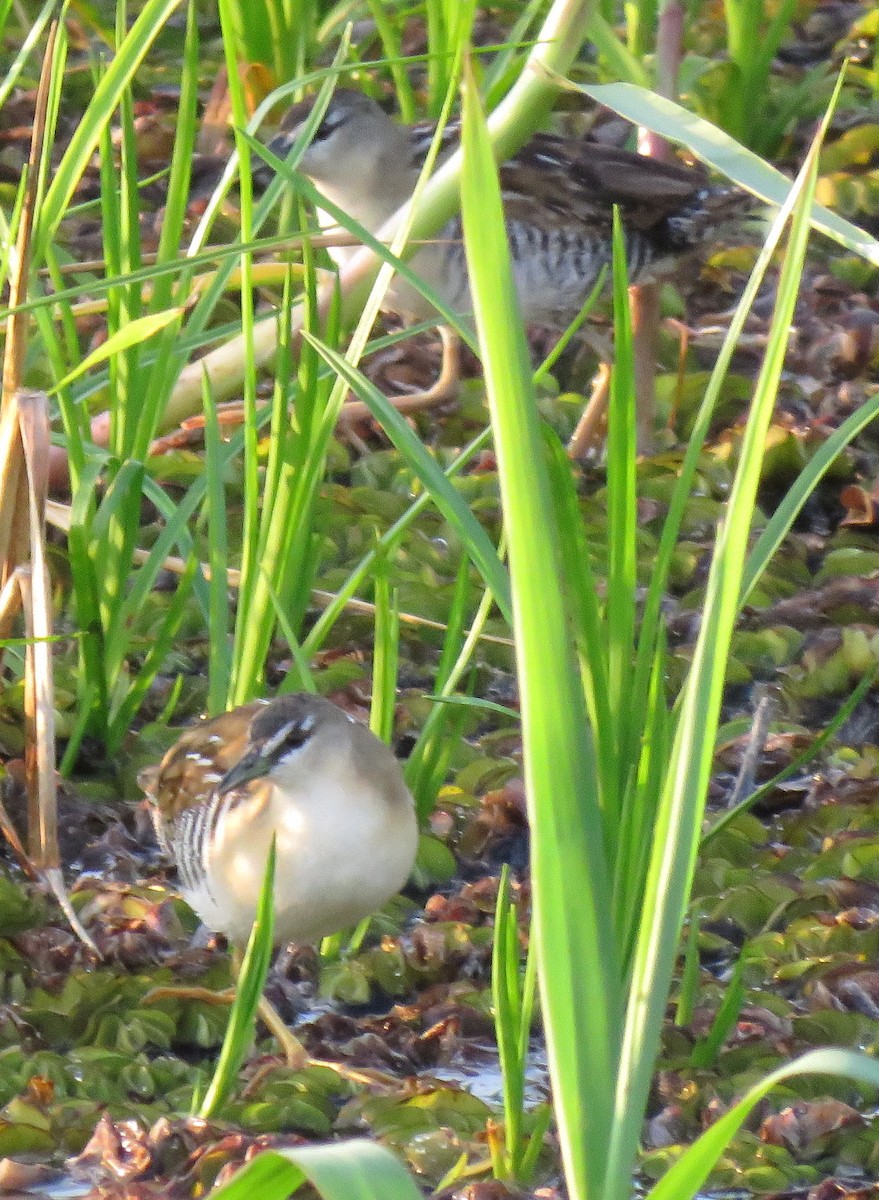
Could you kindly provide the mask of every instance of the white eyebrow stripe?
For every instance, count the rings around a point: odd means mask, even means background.
[[[295,738],[297,734],[301,735],[301,741],[305,741],[314,729],[316,723],[316,719],[313,713],[307,713],[299,720],[291,720],[281,727],[262,744],[261,757],[271,757],[284,743],[288,738]]]
[[[286,739],[296,727],[296,722],[289,722],[281,727],[274,735],[266,740],[263,747],[263,755],[271,755]]]

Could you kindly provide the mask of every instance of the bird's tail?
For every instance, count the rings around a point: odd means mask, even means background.
[[[665,219],[664,226],[666,249],[673,251],[684,251],[697,245],[709,236],[716,237],[721,227],[742,225],[753,214],[756,202],[750,194],[731,185],[711,185],[701,189],[682,207]]]

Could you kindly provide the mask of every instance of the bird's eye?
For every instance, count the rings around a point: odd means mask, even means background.
[[[263,756],[276,759],[302,747],[310,737],[314,726],[314,720],[309,713],[299,718],[286,722],[278,728],[267,730],[260,728],[254,731],[256,744],[261,744]]]
[[[310,722],[305,722],[291,727],[284,739],[283,744],[284,748],[289,749],[293,749],[301,747],[310,737],[312,725]]]
[[[328,140],[345,120],[345,114],[338,111],[330,110],[324,117],[314,134],[312,140],[312,144],[318,143]]]

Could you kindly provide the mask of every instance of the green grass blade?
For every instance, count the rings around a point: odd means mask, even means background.
[[[614,1126],[606,1185],[612,1194],[627,1186],[638,1142],[694,867],[717,729],[725,673],[766,438],[786,352],[809,231],[809,217],[816,179],[819,133],[791,194],[795,201],[788,248],[782,268],[769,338],[742,444],[739,465],[729,499],[726,519],[718,534],[708,582],[702,626],[682,696],[680,716],[655,831],[626,1021],[618,1095],[618,1111],[625,1114]]]
[[[241,1169],[229,1183],[211,1193],[211,1200],[286,1200],[307,1179],[324,1200],[423,1200],[422,1194],[401,1164],[387,1149],[372,1142],[356,1140],[325,1145],[315,1145],[265,1152]]]
[[[88,372],[95,366],[110,359],[126,350],[139,345],[181,318],[185,310],[181,308],[172,308],[163,312],[148,315],[129,321],[92,352],[84,358],[61,380],[50,390],[49,395],[54,394]]]
[[[745,998],[745,988],[743,982],[743,972],[745,961],[743,952],[736,962],[731,976],[727,984],[722,1001],[707,1035],[699,1040],[693,1048],[690,1055],[690,1065],[695,1068],[708,1068],[713,1065],[724,1042],[736,1024]]]
[[[401,32],[395,15],[384,0],[366,0],[377,31],[393,82],[401,121],[412,124],[416,119],[417,111],[414,90],[402,58],[401,49]]]
[[[519,1052],[519,1031],[521,1015],[521,1002],[519,968],[519,946],[516,908],[510,897],[508,864],[503,864],[496,902],[492,954],[492,995],[494,1024],[502,1075],[504,1123],[504,1146],[502,1161],[495,1164],[495,1174],[502,1178],[515,1178],[515,1162],[519,1156],[524,1095],[524,1062]]]
[[[614,28],[599,11],[592,14],[589,26],[589,37],[606,63],[612,75],[639,87],[650,88],[650,76],[640,61],[617,35]]]
[[[51,182],[42,206],[35,235],[35,261],[39,259],[67,210],[77,184],[97,146],[102,130],[110,120],[125,90],[169,16],[179,4],[181,0],[146,0],[126,37],[96,87],[91,102],[76,127]]]
[[[504,230],[503,213],[491,146],[472,80],[467,80],[464,103],[462,201],[466,252],[495,440],[508,541],[525,752],[525,771],[531,827],[535,930],[544,1019],[556,1110],[569,1193],[578,1200],[599,1190],[613,1117],[609,1104],[616,1072],[620,979],[608,906],[608,871],[594,760],[583,693],[575,667],[558,567],[554,513],[531,382],[531,374]]]
[[[544,429],[544,443],[547,449],[547,463],[554,510],[557,515],[557,532],[563,576],[568,582],[566,595],[591,725],[594,732],[597,763],[602,783],[602,805],[615,786],[617,761],[615,731],[610,712],[605,643],[597,582],[591,566],[589,549],[570,461],[557,436]]]
[[[187,613],[192,583],[198,566],[194,559],[190,559],[165,612],[161,626],[151,640],[148,651],[123,699],[109,721],[105,739],[107,749],[110,753],[117,751],[130,731],[136,713],[156,677],[162,670],[180,627]]]
[[[795,776],[810,763],[814,761],[821,750],[839,731],[871,689],[879,673],[879,667],[875,667],[864,675],[854,690],[824,729],[803,752],[793,758],[784,768],[742,800],[721,814],[704,834],[701,843],[703,848],[742,813],[748,811],[770,794],[785,780]]]
[[[799,474],[786,495],[776,508],[757,538],[748,556],[742,585],[741,604],[745,604],[758,579],[790,530],[796,518],[820,481],[846,446],[879,415],[879,392],[866,401],[829,435]]]
[[[680,982],[674,1018],[675,1025],[682,1027],[691,1023],[700,993],[700,978],[699,941],[700,923],[698,914],[692,914],[686,932],[686,938]]]
[[[254,657],[237,652],[250,631],[266,623],[265,613],[252,611],[253,591],[261,585],[262,577],[259,550],[261,503],[256,405],[257,367],[254,351],[255,310],[252,279],[253,259],[250,251],[242,250],[238,266],[240,278],[241,337],[243,344],[243,380],[244,442],[243,465],[244,486],[243,525],[241,539],[241,596],[236,614],[230,703],[242,703],[252,698],[263,672],[263,663]],[[243,130],[247,117],[243,83],[236,58],[234,30],[237,9],[232,0],[219,0],[218,7],[223,40],[236,146],[239,158],[239,214],[242,243],[248,243],[253,238],[253,185]]]
[[[399,612],[397,603],[396,590],[390,587],[386,560],[378,559],[376,565],[376,570],[374,578],[376,611],[373,655],[372,696],[370,715],[370,727],[373,733],[384,742],[390,743],[393,737],[395,713],[399,656]]]
[[[6,102],[14,90],[35,47],[39,44],[48,25],[58,8],[57,0],[46,0],[39,12],[28,23],[29,27],[17,53],[5,71],[0,86],[0,108]],[[62,4],[59,19],[63,21],[68,5]],[[7,12],[11,5],[7,2],[4,6]]]
[[[338,352],[304,332],[302,337],[313,344],[322,357],[367,405],[390,439],[430,493],[437,508],[459,533],[473,561],[492,593],[499,608],[506,619],[510,620],[512,615],[508,575],[485,531],[451,484],[445,473],[406,421],[380,392]]]
[[[620,804],[641,732],[636,723],[643,710],[632,704],[631,683],[634,643],[637,570],[636,556],[637,506],[635,467],[636,452],[635,377],[625,244],[619,214],[615,209],[613,235],[613,296],[615,345],[608,416],[607,461],[607,501],[608,543],[606,623],[607,628],[608,694],[612,729],[616,730],[616,785],[610,794],[615,802],[605,806],[606,826],[615,843]]]
[[[704,162],[753,194],[772,204],[782,206],[791,190],[791,181],[759,156],[745,148],[717,127],[676,104],[653,93],[626,83],[593,86],[578,85],[579,89],[629,120],[688,148]],[[821,205],[813,204],[811,213],[812,227],[879,267],[879,240]]]
[[[231,627],[227,573],[229,565],[228,517],[224,479],[225,459],[216,409],[208,382],[205,378],[203,406],[205,417],[205,453],[204,476],[206,485],[204,509],[206,514],[208,557],[210,571],[209,588],[208,691],[207,714],[216,715],[225,710],[232,674],[230,635]]]
[[[470,663],[492,606],[491,592],[484,592],[469,631],[464,635],[465,611],[464,600],[469,589],[468,562],[464,557],[459,568],[455,600],[449,615],[436,683],[440,695],[433,697],[436,702],[424,724],[405,766],[406,781],[415,799],[418,818],[424,821],[431,812],[438,792],[446,776],[453,746],[464,731],[465,705],[481,706],[482,702],[469,696],[463,697],[453,695]],[[518,714],[507,711],[503,714],[518,719]],[[494,706],[494,711],[499,711],[500,706]],[[449,661],[456,652],[454,662]]]
[[[272,957],[274,920],[274,883],[276,860],[275,840],[273,835],[270,847],[256,915],[236,985],[236,994],[216,1069],[199,1109],[199,1117],[206,1120],[217,1113],[237,1083],[239,1070],[248,1052],[252,1040],[257,1010],[262,996]]]
[[[196,510],[203,495],[203,487],[193,484],[166,520],[165,526],[150,549],[149,556],[133,577],[125,575],[125,589],[111,596],[112,604],[107,604],[106,647],[107,668],[112,676],[120,669],[130,644],[130,634],[137,614],[142,608],[166,559],[173,551],[174,545],[182,541],[185,556],[190,544],[185,526]],[[130,564],[133,546],[126,547],[125,561]],[[121,503],[130,502],[131,492],[122,498]],[[130,467],[140,464],[125,464]]]
[[[315,623],[303,643],[303,651],[311,657],[323,644],[330,630],[344,610],[346,602],[352,598],[363,582],[367,580],[377,553],[390,553],[391,548],[432,499],[430,491],[425,490],[379,539],[375,550],[371,550],[360,560],[336,595]],[[487,445],[490,438],[490,429],[485,429],[468,444],[443,473],[450,479],[465,467],[469,461]]]
[[[681,1157],[647,1195],[647,1200],[683,1200],[695,1196],[729,1143],[757,1104],[778,1084],[788,1079],[803,1075],[818,1074],[852,1079],[865,1085],[872,1091],[879,1087],[879,1063],[863,1054],[841,1049],[823,1049],[812,1051],[772,1072],[748,1091],[742,1100],[722,1116],[685,1151]]]

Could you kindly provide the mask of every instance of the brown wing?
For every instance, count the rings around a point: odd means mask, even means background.
[[[173,825],[182,812],[194,803],[203,802],[210,796],[219,780],[238,762],[244,750],[252,717],[264,706],[265,702],[257,701],[205,721],[186,731],[168,751],[158,767],[147,768],[139,777],[139,782],[153,803],[161,821]]]
[[[620,206],[628,228],[646,231],[656,227],[694,199],[708,184],[707,172],[700,166],[690,167],[680,163],[666,163],[643,155],[585,140],[578,141],[541,133],[532,138],[514,157],[501,165],[500,176],[506,213],[509,219],[532,225],[538,212],[542,223],[567,225],[583,223],[593,229],[611,227],[613,204]],[[460,134],[460,124],[451,121],[443,133],[443,155],[455,148]],[[418,129],[416,161],[423,161],[434,126],[420,125]]]
[[[513,159],[502,165],[500,173],[506,210],[512,220],[532,221],[535,209],[553,214],[555,219],[570,224],[571,218],[593,227],[611,225],[613,204],[619,205],[630,229],[649,230],[686,205],[707,185],[706,175],[701,169],[660,162],[639,154],[584,141],[578,143],[545,134],[535,136]]]

